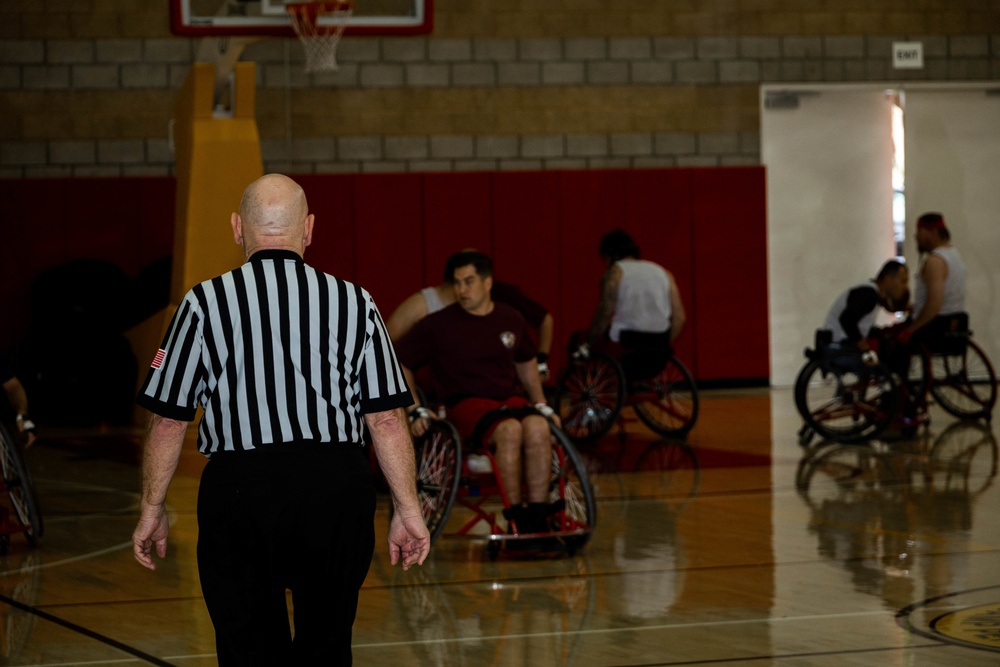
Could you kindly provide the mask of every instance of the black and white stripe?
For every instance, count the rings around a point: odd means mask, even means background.
[[[177,310],[163,341],[165,356],[159,368],[151,367],[139,396],[139,404],[164,417],[192,421],[199,404],[206,409],[199,428],[199,449],[208,456],[217,451],[244,450],[280,443],[316,442],[363,443],[363,414],[410,405],[410,395],[383,322],[371,296],[360,287],[311,268],[295,254],[285,251],[259,251],[241,268],[202,283],[190,290]]]

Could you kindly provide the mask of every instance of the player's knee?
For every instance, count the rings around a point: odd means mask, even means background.
[[[494,442],[498,445],[513,443],[519,443],[522,437],[522,427],[521,423],[514,419],[506,419],[498,424],[494,429],[493,438]]]

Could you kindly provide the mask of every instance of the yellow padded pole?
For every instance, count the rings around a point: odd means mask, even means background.
[[[211,63],[195,63],[180,91],[174,119],[174,137],[177,181],[176,220],[171,301],[176,304],[191,286],[237,267],[243,261],[242,252],[234,242],[229,222],[231,213],[237,210],[245,187],[263,174],[259,135],[254,114],[255,94],[255,63],[245,62],[234,65],[233,114],[226,117],[213,117],[215,69]]]
[[[259,135],[255,118],[255,64],[251,62],[235,63],[232,115],[214,114],[215,66],[210,63],[195,63],[180,91],[175,109],[173,132],[177,186],[175,230],[170,305],[127,333],[139,366],[139,384],[144,381],[147,367],[160,343],[173,313],[186,291],[196,284],[230,270],[243,263],[242,250],[234,241],[230,223],[231,212],[237,211],[245,186],[263,175]],[[145,417],[136,412],[137,423]]]

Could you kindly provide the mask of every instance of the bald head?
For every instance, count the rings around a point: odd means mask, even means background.
[[[258,249],[287,249],[302,254],[311,241],[313,216],[309,212],[305,193],[298,184],[286,176],[278,174],[268,174],[251,183],[245,190],[238,214],[233,214],[232,221],[236,242],[243,246],[247,258]]]

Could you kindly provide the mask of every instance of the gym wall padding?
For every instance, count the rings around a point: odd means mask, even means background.
[[[131,278],[137,278],[142,270],[173,252],[175,179],[166,177],[138,177],[126,179],[98,178],[0,180],[0,198],[5,202],[0,247],[0,310],[4,315],[0,335],[0,350],[5,351],[22,339],[29,327],[29,295],[32,282],[41,273],[76,259],[86,258],[110,261]]]
[[[588,327],[597,300],[599,279],[604,268],[596,250],[601,234],[620,225],[634,235],[646,257],[663,264],[676,276],[689,321],[677,343],[678,354],[699,380],[759,381],[768,377],[765,183],[763,167],[730,167],[633,170],[406,174],[295,175],[304,188],[317,221],[307,260],[318,268],[360,283],[374,295],[385,318],[411,292],[439,281],[445,257],[463,247],[476,247],[494,256],[499,278],[517,284],[551,310],[557,327],[553,363],[563,366],[566,341],[572,331]],[[42,269],[75,257],[94,256],[111,259],[133,277],[143,258],[152,258],[171,242],[163,237],[173,226],[173,180],[124,178],[56,181],[1,181],[7,201],[22,223],[11,227],[19,252],[2,243],[6,279],[12,262],[22,267],[25,293],[32,276]],[[51,191],[84,198],[69,224],[62,201],[54,202]],[[112,230],[90,231],[107,223]],[[70,236],[61,241],[54,228]],[[228,228],[228,217],[216,223]],[[5,292],[6,304],[17,305]]]

